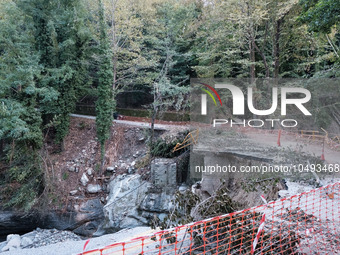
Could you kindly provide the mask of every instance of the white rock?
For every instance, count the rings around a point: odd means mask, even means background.
[[[7,243],[5,247],[3,247],[1,251],[3,252],[6,251],[16,249],[20,247],[21,240],[20,239],[20,235],[13,234],[15,235],[8,235],[7,238]]]
[[[182,184],[179,188],[179,192],[184,193],[188,188],[188,186]]]
[[[70,172],[75,172],[75,168],[76,167],[72,166],[68,169]]]
[[[168,215],[164,213],[161,213],[158,217],[161,221],[165,221],[164,220]]]
[[[94,169],[90,168],[87,170],[87,174],[91,176],[93,175],[93,170]]]
[[[102,189],[100,185],[98,184],[89,184],[87,187],[87,192],[93,194],[97,193],[102,191]]]
[[[84,172],[80,180],[83,186],[86,186],[89,181],[89,180],[86,174]]]
[[[115,167],[107,167],[106,171],[113,172],[115,171]]]
[[[7,234],[6,241],[8,242],[14,238],[18,238],[19,237],[20,239],[20,235],[16,234],[9,234],[8,236]]]
[[[139,225],[144,225],[144,224],[139,217],[136,208],[138,208],[144,199],[147,191],[147,182],[143,182],[143,181],[140,175],[125,175],[119,175],[118,177],[111,181],[109,186],[110,194],[107,198],[107,203],[104,207],[104,214],[108,216],[109,222],[105,223],[105,227],[121,228],[121,226],[128,227],[133,227]],[[115,201],[119,198],[119,202]]]
[[[74,196],[75,195],[77,194],[78,190],[72,190],[71,192],[70,190],[70,195]]]
[[[9,250],[10,251],[14,251],[18,249],[14,247],[10,247]]]
[[[33,242],[30,238],[26,237],[23,237],[21,240],[21,247],[25,247],[29,245],[33,244]]]

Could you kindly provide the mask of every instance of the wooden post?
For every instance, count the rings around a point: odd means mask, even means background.
[[[324,149],[325,143],[325,137],[323,141],[323,146],[322,151],[321,160],[325,161]]]
[[[278,132],[278,138],[277,143],[280,148],[281,145],[280,140],[281,138],[281,134],[282,130],[280,129]]]

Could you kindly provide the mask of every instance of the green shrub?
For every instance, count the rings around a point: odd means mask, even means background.
[[[30,150],[29,148],[22,146],[18,147],[18,148],[7,150],[8,159],[7,164],[7,170],[4,174],[4,179],[0,189],[0,196],[3,206],[9,208],[17,208],[27,210],[31,209],[33,205],[37,202],[37,198],[43,189],[43,172],[41,168],[39,152]]]
[[[158,138],[157,140],[150,144],[150,153],[152,157],[157,157],[172,158],[176,157],[180,155],[187,150],[188,150],[188,147],[182,149],[174,152],[173,150],[177,144],[178,143],[182,143],[184,138],[184,134],[180,134],[179,136],[175,138],[176,139],[170,137],[162,138]]]

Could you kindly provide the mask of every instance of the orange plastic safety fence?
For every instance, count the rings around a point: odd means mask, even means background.
[[[104,248],[82,253],[88,255],[101,255],[152,254],[253,254],[279,254],[283,255],[300,254],[340,254],[340,182],[324,187],[269,203],[264,205],[232,213],[158,232],[154,234],[133,239],[129,241],[113,244]],[[265,218],[263,231],[258,231],[261,222]],[[258,235],[258,243],[253,242]],[[252,252],[252,246],[256,247]]]

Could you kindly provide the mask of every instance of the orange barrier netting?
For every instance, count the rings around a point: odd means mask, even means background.
[[[300,254],[340,254],[340,182],[286,198],[263,205],[228,214],[162,231],[146,236],[140,237],[124,242],[113,244],[107,247],[81,253],[85,255],[142,254],[242,254],[279,254],[283,255]],[[261,222],[265,218],[263,230],[258,232]],[[258,243],[253,242],[258,235]],[[256,250],[251,251],[254,245]]]

